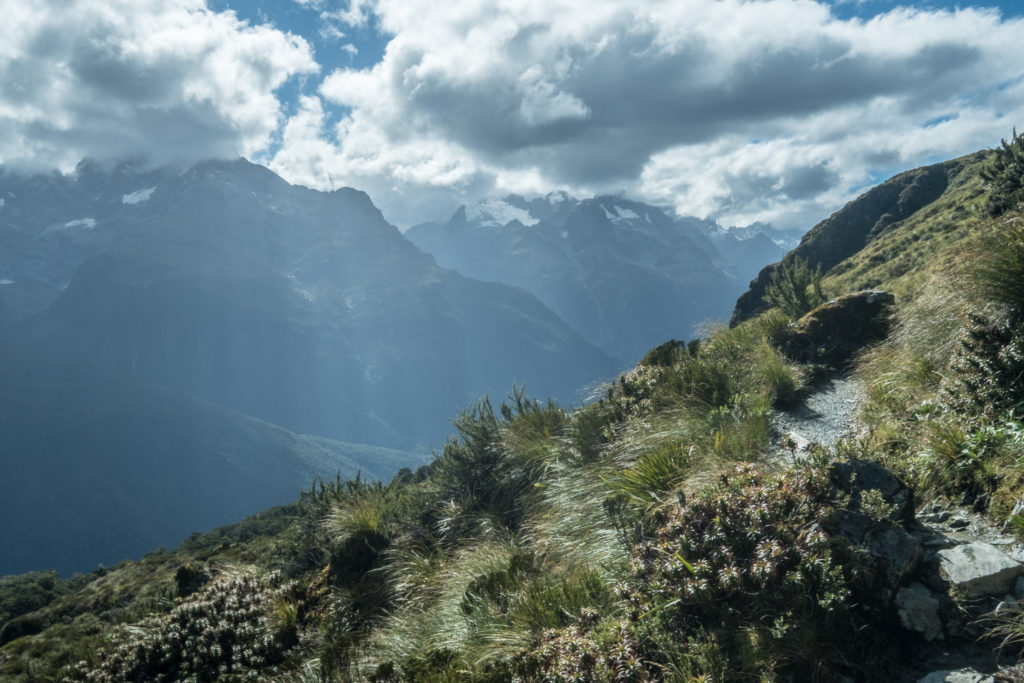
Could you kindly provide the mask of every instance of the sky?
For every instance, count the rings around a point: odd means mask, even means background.
[[[898,172],[996,145],[1024,123],[1024,1],[897,3],[877,0],[503,0],[165,0],[0,0],[0,164],[10,169],[71,171],[80,160],[144,159],[151,164],[242,156],[269,167],[290,182],[326,190],[348,185],[366,191],[390,221],[403,228],[422,221],[446,219],[459,205],[512,192],[532,196],[563,189],[578,197],[615,193],[731,226],[763,221],[783,228],[808,229],[864,190]]]

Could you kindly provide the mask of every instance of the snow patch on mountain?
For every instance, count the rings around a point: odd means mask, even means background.
[[[516,219],[525,226],[532,226],[539,222],[526,210],[512,205],[501,199],[486,199],[471,207],[466,207],[466,220],[476,222],[483,226],[492,227],[501,227]]]
[[[81,227],[87,229],[93,229],[97,223],[96,219],[87,217],[87,218],[76,219],[69,221],[64,224],[64,228],[70,228]]]
[[[122,204],[129,205],[135,205],[149,200],[156,188],[155,186],[143,189],[122,195]]]
[[[606,217],[610,220],[617,222],[639,218],[639,215],[635,211],[613,204],[610,211],[608,207],[601,205]]]
[[[315,297],[311,291],[303,286],[294,273],[285,273],[285,276],[292,285],[292,290],[308,302],[312,303],[315,301]]]

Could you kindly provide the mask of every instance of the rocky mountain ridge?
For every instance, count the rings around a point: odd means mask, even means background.
[[[3,330],[10,342],[182,390],[297,431],[409,449],[443,441],[445,420],[486,390],[503,391],[514,381],[525,382],[539,392],[571,402],[581,386],[614,372],[618,367],[528,294],[495,284],[482,285],[443,270],[387,223],[365,194],[348,188],[328,194],[291,186],[265,168],[241,161],[139,172],[122,166],[110,171],[85,165],[72,177],[17,179],[6,176],[8,201],[0,212],[4,310],[21,312]],[[33,211],[44,198],[50,205],[47,211]],[[424,406],[413,397],[434,394]]]
[[[725,230],[713,222],[670,216],[657,207],[619,197],[603,196],[580,200],[561,192],[529,200],[513,195],[459,208],[447,223],[427,223],[410,228],[405,236],[437,259],[439,264],[471,277],[515,285],[531,291],[572,326],[611,355],[635,362],[651,347],[668,338],[694,336],[697,326],[721,319],[750,276],[785,250],[773,241],[783,235],[767,226],[754,226],[749,230]]]

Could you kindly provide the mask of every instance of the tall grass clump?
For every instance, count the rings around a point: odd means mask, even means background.
[[[494,680],[503,680],[514,660],[530,648],[534,638],[544,630],[566,627],[577,622],[582,614],[614,613],[616,601],[609,586],[599,572],[579,564],[553,567],[542,557],[512,543],[482,543],[446,558],[421,591],[434,599],[416,604],[401,604],[371,639],[370,653],[360,668],[383,681],[395,676],[401,680],[443,680],[457,670],[464,680],[488,680],[489,675],[500,675]]]
[[[939,411],[940,389],[950,373],[950,359],[961,340],[969,309],[968,298],[957,271],[946,271],[933,274],[922,288],[895,312],[892,322],[892,331],[886,343],[873,348],[862,355],[856,371],[867,390],[867,400],[861,408],[861,417],[871,429],[892,432],[894,425],[913,430],[920,426],[922,418]]]
[[[1024,217],[1017,211],[994,224],[979,243],[973,264],[968,267],[966,281],[974,305],[968,315],[968,324],[952,359],[953,376],[948,388],[949,403],[958,410],[991,419],[1011,411],[1020,411],[1024,406],[1024,288]]]
[[[970,267],[968,281],[974,294],[983,301],[989,302],[1001,308],[1001,312],[1011,321],[1020,321],[1024,315],[1024,218],[1015,213],[996,224],[986,242],[984,250],[979,253],[977,262]]]
[[[600,572],[610,584],[620,578],[626,567],[628,555],[616,523],[608,514],[607,502],[615,494],[614,485],[609,483],[620,470],[612,463],[588,463],[581,466],[568,460],[560,460],[554,465],[540,492],[540,501],[535,509],[523,534],[533,548],[556,564],[570,565],[579,563]]]

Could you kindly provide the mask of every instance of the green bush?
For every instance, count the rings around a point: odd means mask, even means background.
[[[764,299],[767,303],[780,309],[790,319],[795,320],[826,301],[821,282],[822,274],[820,265],[812,271],[807,261],[796,255],[791,259],[784,259],[772,273],[771,280],[765,292]]]
[[[67,592],[67,588],[57,572],[50,570],[0,577],[0,627],[10,620],[46,606],[54,600]],[[0,636],[0,643],[7,642]]]
[[[871,640],[858,631],[872,622],[873,575],[869,561],[840,537],[832,537],[823,529],[835,504],[825,474],[817,469],[769,475],[749,464],[692,499],[663,511],[654,530],[632,548],[632,580],[620,588],[634,621],[657,620],[662,630],[683,643],[703,632],[714,634],[738,679],[753,679],[768,671],[805,680],[838,678],[857,669],[852,651]]]
[[[976,314],[970,314],[970,326],[965,331],[951,362],[950,375],[944,387],[945,403],[963,415],[982,416],[990,420],[1001,414],[1019,410],[1024,404],[1024,325],[994,321]]]
[[[89,682],[148,681],[155,683],[185,680],[212,681],[231,675],[257,680],[270,667],[283,661],[285,654],[296,642],[295,624],[281,621],[275,614],[275,605],[291,589],[276,575],[258,577],[253,574],[238,574],[218,579],[173,609],[168,615],[148,620],[136,626],[124,629],[102,650],[96,654],[96,664],[81,662],[69,673],[69,679]]]
[[[989,183],[989,195],[986,209],[990,215],[997,216],[1015,207],[1024,201],[1024,135],[1018,135],[1015,128],[1010,141],[1002,140],[1001,146],[995,149],[987,165],[981,172],[982,178]]]
[[[639,363],[639,365],[651,366],[670,367],[678,361],[680,357],[686,355],[688,348],[687,342],[672,339],[650,350]]]

